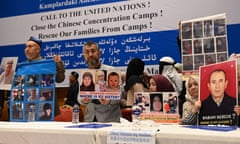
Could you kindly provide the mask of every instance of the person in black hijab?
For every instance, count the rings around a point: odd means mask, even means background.
[[[133,58],[129,63],[127,67],[126,78],[126,84],[124,88],[126,93],[127,93],[127,106],[132,106],[134,103],[134,92],[141,92],[148,91],[148,79],[145,73],[144,74],[144,69],[145,63],[139,58]]]

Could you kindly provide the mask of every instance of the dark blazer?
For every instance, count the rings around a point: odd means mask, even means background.
[[[200,112],[204,114],[205,115],[211,115],[215,114],[213,115],[220,114],[229,114],[234,112],[233,109],[234,111],[234,107],[236,104],[236,99],[230,96],[225,93],[224,96],[224,97],[220,106],[217,106],[217,105],[214,101],[211,95],[209,95],[207,99],[206,99],[202,102]]]
[[[200,115],[199,120],[200,124],[212,124],[207,122],[209,121],[214,122],[214,124],[223,124],[223,122],[227,125],[236,125],[237,123],[237,116],[235,112],[234,111],[234,107],[236,104],[236,98],[234,98],[225,93],[222,102],[220,106],[219,106],[215,103],[211,95],[210,95],[202,102],[199,117]]]

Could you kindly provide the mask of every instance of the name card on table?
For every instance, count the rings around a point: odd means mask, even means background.
[[[156,142],[155,138],[156,132],[154,131],[136,131],[128,130],[130,131],[122,130],[110,130],[107,137],[107,144],[147,144],[145,143],[151,144],[155,144]]]

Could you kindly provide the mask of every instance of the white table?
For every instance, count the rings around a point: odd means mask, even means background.
[[[156,134],[156,144],[240,144],[240,130],[239,128],[235,130],[226,132],[220,131],[205,130],[199,129],[186,128],[180,125],[172,124],[156,124],[151,126],[143,127],[142,130],[159,130]],[[107,128],[98,129],[97,134],[96,138],[97,142],[97,143],[102,144],[106,143],[107,139],[107,131],[111,129],[116,129],[116,127]],[[118,126],[117,130],[118,129],[122,129],[123,131],[130,128],[127,124],[126,126]]]
[[[66,126],[72,125],[72,123],[48,122],[29,122],[25,123],[7,122],[0,122],[0,143],[3,144],[96,144],[95,137],[96,130],[88,129],[64,128]]]
[[[107,139],[108,131],[113,130],[111,129],[124,130],[131,129],[131,126],[128,124],[119,124],[113,123],[113,127],[108,127],[96,129],[87,128],[89,129],[81,128],[65,128],[73,124],[69,122],[29,122],[25,123],[9,122],[0,122],[0,143],[3,144],[107,144]],[[213,131],[197,129],[185,128],[179,125],[169,124],[170,125],[158,124],[148,125],[143,126],[142,130],[155,130],[159,129],[160,131],[156,133],[156,143],[159,144],[240,144],[240,129],[234,130],[235,131],[223,132]]]
[[[240,129],[235,130],[233,131],[223,132],[207,130],[195,129],[188,128],[184,128],[181,126],[177,125],[169,127],[170,126],[163,125],[165,126],[161,126],[161,130],[162,129],[157,136],[157,143],[161,143],[163,141],[168,144],[177,144],[175,143],[182,144],[240,144]]]

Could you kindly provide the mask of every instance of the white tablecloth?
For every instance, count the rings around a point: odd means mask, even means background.
[[[155,130],[156,132],[156,144],[240,144],[240,130],[239,128],[235,130],[231,131],[224,132],[222,131],[217,131],[207,130],[197,129],[187,128],[181,125],[173,124],[155,124],[151,126],[142,126],[144,127],[140,130]],[[122,129],[123,131],[128,129],[132,127],[128,125],[123,125],[119,126],[111,127],[100,129],[97,132],[96,140],[98,144],[102,144],[106,143],[107,139],[107,132],[111,129]]]
[[[0,122],[0,144],[94,144],[96,143],[95,138],[96,130],[90,129],[67,128],[64,127],[66,126],[72,125],[72,123],[48,122],[25,122],[27,123]]]
[[[128,124],[120,124],[112,123],[113,127],[108,127],[95,129],[89,128],[65,128],[73,124],[69,122],[26,122],[21,123],[15,122],[0,122],[0,144],[106,144],[108,132],[113,129],[118,130],[128,130],[132,127]],[[240,129],[235,130],[226,132],[213,131],[197,129],[185,128],[179,125],[169,124],[154,124],[152,125],[143,125],[141,130],[156,130],[156,143],[159,144],[240,144]]]

